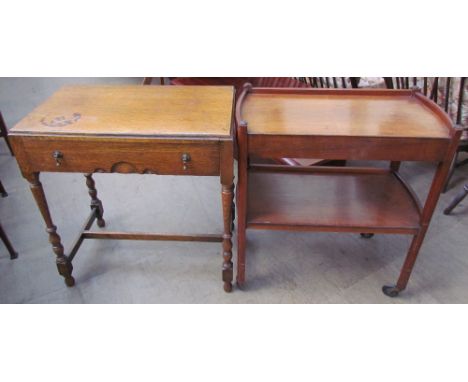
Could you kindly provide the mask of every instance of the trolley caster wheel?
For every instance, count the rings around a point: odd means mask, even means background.
[[[73,287],[75,284],[75,279],[71,276],[66,278],[65,279],[65,283],[67,286],[68,287]]]
[[[393,298],[398,296],[400,291],[396,286],[383,286],[382,289],[383,293],[388,296]]]
[[[224,283],[224,290],[226,293],[230,293],[232,290],[232,283]]]
[[[365,239],[369,239],[373,237],[375,235],[372,233],[361,233],[360,236]]]
[[[5,190],[4,192],[1,192],[1,197],[5,198],[6,196],[7,198],[8,194]]]
[[[102,228],[105,227],[105,220],[103,219],[98,219],[97,222],[98,227]]]
[[[18,258],[18,253],[15,252],[10,254],[10,259],[13,260]]]

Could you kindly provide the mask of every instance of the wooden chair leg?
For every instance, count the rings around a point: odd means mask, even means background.
[[[7,197],[8,195],[8,194],[5,189],[2,183],[1,182],[0,180],[0,195],[3,197]]]
[[[17,252],[14,249],[6,234],[3,229],[2,225],[0,223],[0,237],[8,251],[12,260],[17,258],[18,256]]]
[[[394,89],[393,80],[393,78],[391,77],[384,77],[385,84],[387,89]]]
[[[4,138],[11,155],[14,156],[14,154],[8,138],[8,131],[2,115],[0,112],[0,135]]]
[[[357,88],[359,87],[360,77],[350,77],[350,80],[352,88]]]
[[[462,202],[462,201],[468,194],[468,184],[465,184],[462,191],[454,198],[448,207],[444,210],[444,214],[447,215],[449,215],[452,211],[458,204]]]
[[[95,187],[95,183],[93,177],[92,179],[92,174],[85,174],[86,180],[86,184],[88,188],[88,192],[91,198],[91,206],[90,204],[91,209],[95,209],[96,211],[97,224],[100,228],[105,226],[105,221],[103,218],[104,211],[101,200],[97,198],[97,191]]]

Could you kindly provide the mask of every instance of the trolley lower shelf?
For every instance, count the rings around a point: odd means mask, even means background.
[[[417,198],[409,187],[396,173],[386,169],[345,167],[341,168],[326,167],[289,170],[285,168],[278,170],[278,166],[254,166],[249,173],[247,228],[256,229],[291,229],[309,231],[318,231],[372,233],[390,233],[415,234],[420,230],[421,207]]]

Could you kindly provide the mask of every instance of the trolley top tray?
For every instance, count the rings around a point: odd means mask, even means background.
[[[239,102],[237,113],[238,123],[241,119],[247,122],[249,134],[280,135],[304,135],[327,136],[423,138],[448,139],[453,135],[452,123],[446,114],[434,103],[415,90],[355,89],[282,89],[252,88]]]
[[[47,135],[51,134],[68,135],[98,135],[110,136],[119,135],[151,137],[158,136],[207,137],[229,137],[231,133],[234,92],[233,87],[203,86],[69,86],[63,87],[11,129],[13,135]]]

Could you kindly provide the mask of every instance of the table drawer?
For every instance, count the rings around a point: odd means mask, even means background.
[[[13,137],[19,140],[18,144],[23,146],[24,157],[31,171],[54,172],[76,172],[89,173],[93,172],[144,173],[183,175],[219,175],[219,142],[201,142],[181,140],[180,141],[172,140],[168,142],[164,140],[146,139],[123,140],[115,139],[76,139],[41,137]]]

